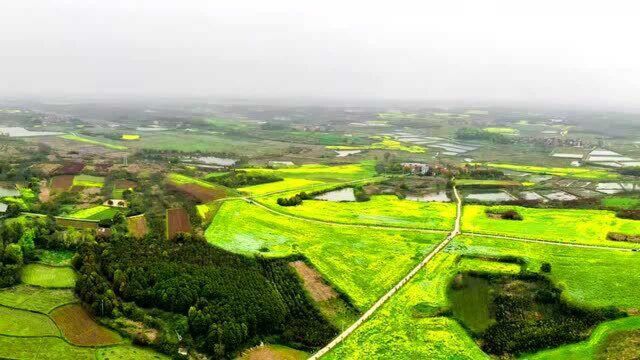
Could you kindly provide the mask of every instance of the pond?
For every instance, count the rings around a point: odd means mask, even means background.
[[[21,195],[20,192],[14,189],[12,189],[0,187],[0,198],[7,197],[17,197]]]
[[[481,201],[488,202],[502,202],[514,200],[516,199],[508,193],[504,192],[492,192],[490,193],[478,193],[470,194],[465,197],[468,199]]]
[[[168,130],[168,128],[158,127],[137,127],[136,130],[139,131],[164,131]]]
[[[7,135],[10,137],[22,137],[45,136],[60,135],[63,133],[59,132],[35,131],[31,131],[21,127],[0,127],[0,134]]]
[[[335,152],[337,153],[336,157],[345,157],[351,155],[357,154],[363,152],[360,150],[336,150]]]
[[[344,189],[335,190],[324,193],[313,198],[317,200],[322,200],[338,202],[352,202],[356,200],[353,188],[342,188]]]
[[[211,165],[227,166],[231,166],[235,164],[238,160],[227,158],[222,158],[211,156],[207,156],[203,157],[198,157],[191,159],[191,160],[195,162],[200,163]]]
[[[408,200],[426,202],[447,202],[451,201],[446,191],[437,191],[439,192],[434,192],[416,196],[417,195],[407,195],[406,198]]]
[[[452,287],[449,291],[449,298],[451,302],[451,307],[454,317],[458,319],[468,326],[471,331],[475,333],[480,333],[486,329],[493,321],[489,310],[491,301],[490,290],[490,284],[486,279],[472,276],[464,276],[460,273],[456,278]]]
[[[550,200],[563,201],[570,201],[578,199],[579,198],[571,194],[567,193],[563,191],[557,191],[555,192],[549,193],[545,195],[546,198]]]

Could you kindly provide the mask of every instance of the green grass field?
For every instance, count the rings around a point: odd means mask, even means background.
[[[131,359],[140,360],[169,359],[171,358],[161,353],[155,352],[147,348],[142,348],[131,345],[121,345],[119,346],[113,346],[100,348],[96,349],[96,360],[127,360]]]
[[[28,311],[9,308],[0,305],[0,334],[14,336],[59,336],[59,331],[55,324],[48,316]]]
[[[286,151],[292,144],[285,142],[273,141],[228,135],[205,133],[193,133],[181,131],[163,131],[161,132],[146,132],[138,141],[126,143],[132,148],[139,148],[161,150],[177,150],[185,152],[193,152],[197,151],[217,153],[225,153],[241,149],[243,155],[251,156],[272,154]]]
[[[69,267],[55,267],[38,264],[28,264],[23,267],[21,275],[21,279],[23,283],[42,287],[57,288],[66,288],[75,286],[76,276],[75,270]]]
[[[14,359],[47,360],[95,360],[95,350],[91,348],[83,348],[74,346],[57,337],[18,337],[4,336],[0,335],[0,358]]]
[[[613,180],[621,178],[619,174],[605,170],[580,167],[548,167],[523,165],[496,163],[486,163],[482,165],[495,168],[529,173],[544,174],[561,177],[590,180]]]
[[[615,247],[640,248],[639,244],[606,240],[607,233],[611,231],[627,234],[635,234],[640,233],[640,221],[617,218],[614,212],[602,210],[566,209],[549,209],[529,208],[513,206],[506,206],[490,207],[496,209],[513,209],[522,215],[523,221],[505,220],[488,217],[485,212],[488,206],[476,205],[465,205],[463,210],[462,225],[462,230],[469,232],[502,235],[590,245],[602,245]]]
[[[127,150],[127,147],[125,146],[112,143],[105,139],[98,139],[90,138],[85,136],[81,136],[70,134],[59,136],[64,139],[96,145],[115,150]]]
[[[317,200],[305,200],[300,206],[284,207],[277,205],[277,195],[261,200],[275,210],[307,218],[341,223],[354,224],[383,225],[401,227],[447,230],[452,229],[456,213],[456,205],[452,203],[430,202],[422,202],[398,199],[396,195],[378,195],[365,202],[336,202]]]
[[[126,344],[101,348],[81,347],[73,346],[62,339],[57,337],[16,337],[0,335],[0,358],[13,359],[46,360],[119,360],[139,359],[141,360],[164,359],[170,359],[165,355],[151,351],[153,350],[141,348]]]
[[[82,174],[74,177],[73,182],[73,186],[86,187],[92,187],[103,188],[105,179],[102,177]]]
[[[242,200],[226,201],[204,234],[210,243],[231,251],[246,254],[260,253],[266,256],[283,256],[299,253],[304,254],[327,279],[351,297],[356,305],[362,309],[366,308],[371,304],[415,265],[435,244],[443,239],[445,234],[420,233],[412,231],[404,231],[371,229],[364,226],[343,226],[311,222],[275,214]]]
[[[601,199],[601,204],[607,208],[616,209],[638,209],[640,206],[640,197],[618,196],[612,196]]]
[[[102,205],[98,205],[72,213],[68,217],[77,219],[90,220],[98,220],[111,219],[120,211],[116,208]]]
[[[18,285],[14,287],[0,290],[0,305],[44,313],[48,313],[58,306],[78,301],[71,289],[48,289],[23,285]]]

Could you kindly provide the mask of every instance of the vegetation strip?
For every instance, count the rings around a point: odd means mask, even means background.
[[[332,341],[309,358],[309,360],[318,360],[339,344],[361,325],[365,322],[390,298],[408,282],[414,277],[416,273],[420,270],[436,255],[449,244],[452,239],[460,233],[460,220],[462,212],[462,203],[456,188],[454,185],[453,190],[457,203],[457,213],[454,228],[448,236],[399,282],[383,296],[353,324]]]
[[[579,244],[573,243],[559,242],[547,240],[527,238],[483,233],[464,231],[459,234],[464,235],[470,235],[502,239],[513,240],[532,243],[541,243],[561,246],[583,248],[592,249],[609,250],[622,251],[629,252],[638,251],[638,249],[615,247],[612,247],[599,245]]]
[[[374,228],[388,230],[411,231],[417,232],[432,233],[446,233],[448,230],[434,229],[427,229],[404,227],[391,226],[387,225],[363,224],[356,224],[342,223],[324,220],[310,218],[279,211],[274,209],[269,206],[257,201],[252,201],[248,199],[244,199],[270,212],[287,217],[305,221],[326,224],[341,226],[351,227],[355,227]]]

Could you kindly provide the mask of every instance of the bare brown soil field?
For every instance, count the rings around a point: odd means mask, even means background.
[[[181,208],[176,208],[172,209],[168,209],[166,214],[167,218],[167,235],[170,240],[177,234],[182,232],[187,233],[191,233],[191,226],[188,214],[185,209]]]
[[[114,184],[116,189],[122,190],[126,190],[132,188],[136,188],[138,184],[136,182],[129,180],[123,179],[119,179],[114,182]]]
[[[306,264],[305,262],[299,260],[289,263],[296,271],[303,281],[305,289],[308,291],[313,299],[318,302],[329,300],[337,297],[338,295],[333,288],[325,283],[321,276],[317,271]]]
[[[300,360],[307,359],[309,355],[301,351],[281,346],[273,345],[268,345],[255,348],[243,354],[239,359],[242,360]]]
[[[74,345],[85,346],[100,346],[117,344],[121,342],[121,338],[115,333],[96,323],[88,312],[80,305],[75,304],[63,306],[55,309],[50,315],[56,324],[60,329],[64,337]]]
[[[40,183],[40,192],[38,195],[40,203],[41,202],[48,202],[50,199],[50,195],[51,189],[50,189],[46,180],[42,180]]]
[[[51,188],[53,191],[62,192],[70,190],[70,189],[73,184],[74,175],[59,175],[54,177],[51,180]]]
[[[94,229],[98,228],[98,222],[94,222],[82,220],[70,219],[56,218],[56,223],[59,225],[67,227],[72,227],[80,229]]]
[[[34,167],[42,172],[46,175],[50,175],[56,172],[61,166],[60,164],[48,163],[40,163],[42,164],[38,164],[34,165]]]
[[[179,185],[171,184],[170,186],[175,189],[188,195],[189,196],[202,203],[208,202],[226,197],[225,191],[221,189],[214,189],[206,188],[202,186],[195,184],[185,184]]]
[[[85,163],[75,162],[77,163],[72,163],[66,164],[60,168],[56,171],[57,174],[66,175],[76,175],[80,173],[85,167]]]
[[[134,216],[127,218],[128,231],[136,238],[140,238],[144,236],[148,233],[148,228],[146,219],[144,215],[137,215],[139,216]]]

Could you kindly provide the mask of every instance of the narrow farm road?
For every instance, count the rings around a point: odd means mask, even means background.
[[[334,348],[372,316],[382,305],[415,276],[416,273],[420,270],[434,257],[447,246],[452,239],[460,233],[460,226],[462,211],[462,202],[455,185],[453,189],[457,204],[457,209],[456,218],[453,229],[445,239],[433,250],[415,267],[390,290],[384,295],[368,310],[356,321],[349,327],[323,348],[310,357],[309,360],[317,360]]]

